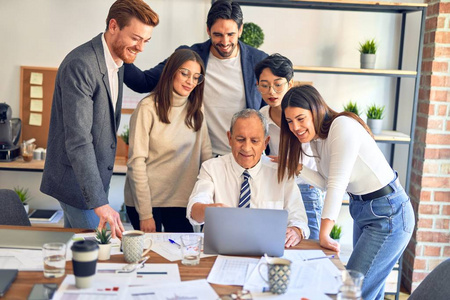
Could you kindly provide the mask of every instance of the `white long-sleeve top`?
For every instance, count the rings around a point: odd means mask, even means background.
[[[316,157],[317,172],[305,167],[303,169],[300,176],[310,183],[327,191],[322,214],[323,219],[336,220],[338,216],[342,203],[343,196],[347,192],[358,195],[362,195],[373,192],[385,186],[395,178],[395,174],[377,145],[375,141],[363,127],[355,120],[349,117],[342,116],[337,118],[333,121],[327,139],[319,139],[310,142],[313,153]]]
[[[250,208],[275,209],[286,209],[288,212],[288,227],[294,226],[299,228],[303,231],[305,238],[309,237],[309,231],[306,214],[301,195],[299,190],[293,179],[285,179],[279,184],[277,178],[277,164],[270,161],[268,157],[262,156],[259,162],[252,168],[248,170],[250,175],[249,182],[251,193]],[[195,221],[191,216],[192,206],[196,203],[210,204],[215,203],[222,203],[232,207],[238,207],[241,186],[243,179],[242,173],[245,171],[235,160],[232,154],[226,155],[211,159],[203,163],[196,183],[189,200],[187,208],[187,217],[193,226],[203,224]]]
[[[265,116],[268,122],[269,134],[270,138],[269,143],[270,151],[270,155],[278,156],[279,147],[280,139],[280,133],[281,129],[272,119],[270,115],[270,107],[271,106],[267,105],[260,109],[260,113]],[[315,160],[312,156],[313,152],[312,154],[311,148],[309,143],[303,143],[302,146],[303,151],[309,155],[303,155],[300,162],[305,166],[313,170],[317,170]],[[297,184],[304,184],[307,182],[300,177],[296,177],[295,180]]]
[[[130,137],[128,166],[124,192],[126,205],[135,207],[139,214],[140,220],[152,218],[152,207],[186,207],[190,195],[194,186],[202,162],[210,158],[212,154],[205,118],[203,120],[202,126],[196,133],[192,128],[188,128],[185,123],[188,99],[173,93],[172,106],[169,111],[170,124],[162,123],[156,113],[153,94],[141,100],[130,119]]]

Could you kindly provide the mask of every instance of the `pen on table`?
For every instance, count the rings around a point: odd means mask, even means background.
[[[180,248],[181,248],[181,245],[174,241],[175,240],[169,239],[169,242],[176,245]]]
[[[137,272],[138,275],[167,275],[167,272],[147,272],[143,271],[141,272]]]
[[[335,255],[329,255],[327,256],[323,256],[319,257],[309,258],[304,259],[304,261],[308,261],[312,260],[323,259],[327,258],[331,259],[335,257]]]

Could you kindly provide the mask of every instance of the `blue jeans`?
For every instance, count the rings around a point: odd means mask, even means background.
[[[94,210],[83,210],[69,205],[62,202],[59,202],[64,212],[64,228],[79,228],[94,229],[98,227],[100,219],[95,213]]]
[[[321,217],[323,206],[322,192],[318,189],[314,187],[307,184],[299,184],[298,186],[300,190],[305,208],[308,220],[308,226],[310,230],[310,234],[309,239],[314,239],[318,240],[319,236]]]
[[[393,182],[388,184],[393,188],[393,192],[385,196],[369,200],[363,200],[358,196],[350,195],[350,213],[354,221],[353,242],[353,251],[347,265],[347,269],[355,270],[364,274],[364,279],[362,289],[362,298],[366,300],[380,299],[384,299],[384,288],[386,279],[405,249],[411,237],[414,228],[415,222],[413,209],[408,196],[396,178]]]

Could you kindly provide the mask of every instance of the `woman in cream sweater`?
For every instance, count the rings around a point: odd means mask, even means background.
[[[193,232],[192,227],[186,217],[186,205],[195,183],[201,164],[212,156],[212,151],[202,107],[205,72],[204,64],[198,54],[188,49],[181,49],[174,52],[167,61],[155,90],[138,104],[130,119],[129,154],[128,166],[125,188],[125,202],[128,215],[134,228],[147,232],[161,232],[163,225],[166,232]]]

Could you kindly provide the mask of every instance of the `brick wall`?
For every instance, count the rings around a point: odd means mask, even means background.
[[[450,111],[450,0],[433,1],[425,0],[428,5],[424,39],[423,57],[415,135],[413,161],[409,194],[416,213],[416,229],[410,242],[404,254],[402,281],[405,287],[410,290],[414,290],[425,277],[441,262],[450,257]]]

